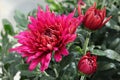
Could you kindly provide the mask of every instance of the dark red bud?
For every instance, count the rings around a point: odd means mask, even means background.
[[[97,65],[96,59],[97,57],[95,56],[91,56],[90,52],[87,52],[86,55],[83,56],[80,60],[78,64],[78,70],[83,73],[88,75],[92,74],[96,71]]]
[[[104,8],[100,10],[99,11],[96,7],[96,3],[95,2],[93,6],[92,6],[86,11],[85,16],[83,22],[83,23],[87,29],[91,30],[95,30],[100,29],[104,24],[105,26],[105,22],[106,23],[111,19],[111,15],[109,18],[105,19],[106,15],[106,8]]]

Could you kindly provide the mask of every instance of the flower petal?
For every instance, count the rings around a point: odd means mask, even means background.
[[[31,56],[28,56],[26,63],[27,62],[28,63],[33,60],[41,56],[43,54],[41,52],[37,52],[37,53]]]
[[[64,43],[66,44],[71,42],[75,40],[76,36],[76,34],[71,34],[73,35],[67,34],[69,35],[64,36],[64,41],[65,39]]]
[[[59,51],[56,51],[54,55],[54,58],[56,62],[60,62],[62,60],[62,56]]]
[[[47,69],[51,59],[52,54],[50,53],[47,54],[47,55],[42,58],[41,63],[41,68],[40,69],[42,72],[46,70],[44,69]]]
[[[36,67],[40,61],[41,59],[40,60],[39,58],[34,60],[30,63],[29,70],[31,71],[36,68]]]
[[[61,51],[61,54],[65,56],[67,56],[69,53],[67,49],[65,48],[64,47]]]

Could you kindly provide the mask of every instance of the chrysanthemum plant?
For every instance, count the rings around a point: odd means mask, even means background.
[[[110,19],[115,21],[116,20],[111,18],[112,12],[110,9],[110,5],[105,3],[105,1],[101,2],[93,2],[92,0],[88,1],[76,0],[67,0],[59,1],[50,0],[46,0],[49,4],[44,11],[39,5],[37,10],[31,11],[27,16],[17,11],[14,13],[16,14],[14,17],[17,24],[17,31],[14,30],[11,23],[5,19],[3,20],[4,32],[2,30],[1,35],[2,39],[0,49],[1,54],[0,55],[2,72],[0,76],[4,79],[8,79],[13,80],[14,76],[18,73],[21,80],[27,79],[34,80],[90,80],[109,80],[118,79],[120,67],[120,53],[119,55],[120,49],[120,29],[115,29],[111,28],[111,24]],[[105,14],[109,12],[109,15]]]

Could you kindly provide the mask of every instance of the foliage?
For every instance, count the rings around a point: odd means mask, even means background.
[[[25,62],[25,60],[21,58],[19,54],[15,53],[10,53],[9,50],[12,47],[16,44],[16,40],[12,37],[21,31],[26,29],[29,22],[27,17],[31,15],[35,16],[36,10],[34,10],[27,14],[24,14],[18,11],[15,12],[15,14],[14,18],[17,24],[16,31],[14,28],[11,23],[7,20],[3,18],[3,25],[4,29],[0,32],[1,39],[0,40],[0,66],[2,69],[2,73],[0,73],[0,78],[2,78],[2,80],[13,80],[13,79],[15,75],[19,70],[21,72],[20,76],[22,80],[79,80],[80,76],[80,75],[77,68],[78,61],[83,54],[83,45],[85,41],[86,35],[87,32],[83,26],[83,25],[80,26],[77,31],[78,35],[77,39],[72,43],[70,43],[67,47],[70,53],[70,55],[62,58],[64,59],[59,63],[56,63],[53,59],[51,62],[48,69],[43,73],[40,72],[38,66],[34,71],[30,72],[28,69],[28,65]],[[106,5],[107,12],[107,16],[112,16],[112,18],[103,28],[92,33],[91,36],[89,45],[88,50],[90,50],[93,54],[98,56],[98,61],[97,59],[98,64],[98,68],[96,72],[92,75],[87,77],[87,80],[120,80],[120,4],[119,6],[120,2],[119,0],[84,0],[85,4],[86,2],[86,7],[81,8],[84,14],[86,10],[86,9],[91,6],[94,2],[97,2],[97,6],[98,8],[102,8]],[[67,14],[74,10],[74,8],[77,8],[77,0],[46,0],[46,1],[50,7],[50,9],[54,11],[58,14]],[[78,16],[77,12],[74,16]]]

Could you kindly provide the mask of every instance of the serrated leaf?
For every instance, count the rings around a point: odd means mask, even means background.
[[[14,34],[14,30],[12,25],[7,19],[3,19],[2,21],[4,29],[7,34],[13,35]]]
[[[15,15],[14,18],[17,23],[22,27],[26,28],[28,23],[28,21],[25,15],[18,11],[15,11]]]

